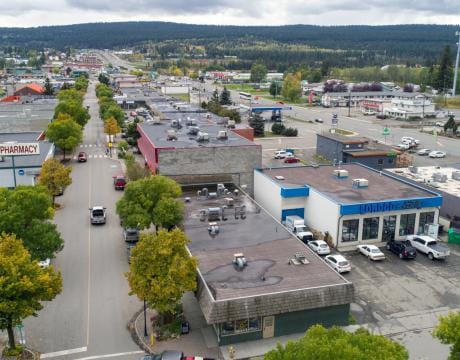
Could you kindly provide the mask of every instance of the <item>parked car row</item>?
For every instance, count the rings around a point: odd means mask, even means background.
[[[285,150],[279,150],[274,153],[274,159],[284,159],[284,162],[287,163],[296,163],[300,161],[293,153]]]
[[[437,259],[442,260],[447,258],[450,254],[449,248],[445,245],[438,242],[437,240],[425,235],[410,235],[404,240],[395,240],[389,241],[386,245],[387,250],[395,254],[401,259],[415,259],[418,252],[425,254],[431,260]],[[333,254],[331,255],[327,255],[324,259],[326,263],[339,273],[343,273],[351,271],[351,264],[342,254]],[[385,255],[376,245],[358,245],[357,250],[359,253],[374,261],[381,261],[386,259]],[[308,246],[319,254],[318,248],[317,244],[310,246],[312,242],[308,242]],[[316,239],[314,242],[318,242]]]

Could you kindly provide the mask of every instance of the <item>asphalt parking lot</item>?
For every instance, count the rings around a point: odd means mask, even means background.
[[[429,260],[424,254],[418,253],[416,260],[402,260],[396,255],[382,248],[386,256],[386,260],[379,262],[373,262],[357,252],[347,252],[343,255],[352,263],[352,271],[344,276],[355,284],[355,303],[352,307],[352,313],[358,323],[373,323],[384,320],[395,319],[409,315],[423,314],[438,309],[456,309],[460,307],[460,245],[448,244],[452,254],[445,260]]]

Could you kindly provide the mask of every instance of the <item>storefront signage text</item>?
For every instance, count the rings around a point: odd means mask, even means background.
[[[0,143],[0,156],[12,156],[33,155],[40,155],[39,143]]]
[[[423,204],[421,200],[405,200],[401,201],[397,201],[366,204],[360,204],[360,213],[362,214],[366,213],[383,212],[403,210],[410,209],[415,209],[423,207]]]

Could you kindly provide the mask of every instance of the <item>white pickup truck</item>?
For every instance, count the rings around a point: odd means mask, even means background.
[[[304,222],[304,219],[298,216],[292,215],[286,217],[285,224],[289,231],[293,233],[301,240],[305,243],[307,243],[310,241],[314,240],[312,232],[309,231]]]
[[[427,255],[430,260],[437,259],[444,259],[450,255],[450,251],[448,247],[437,242],[437,240],[425,235],[412,235],[407,237],[413,247],[419,251]]]

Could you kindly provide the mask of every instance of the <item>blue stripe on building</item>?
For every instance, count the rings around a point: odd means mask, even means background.
[[[346,205],[342,204],[340,210],[340,215],[364,214],[369,213],[383,212],[425,208],[432,207],[438,207],[442,205],[442,196],[435,196],[437,197],[424,198],[402,199],[387,201],[352,204]]]
[[[304,218],[305,214],[305,208],[296,208],[292,209],[283,209],[281,215],[282,221],[285,221],[286,217],[287,216],[291,216],[296,215],[302,217],[300,218]]]
[[[281,187],[280,192],[281,197],[285,198],[300,197],[305,197],[309,196],[309,187],[305,186],[302,187],[288,188]]]

